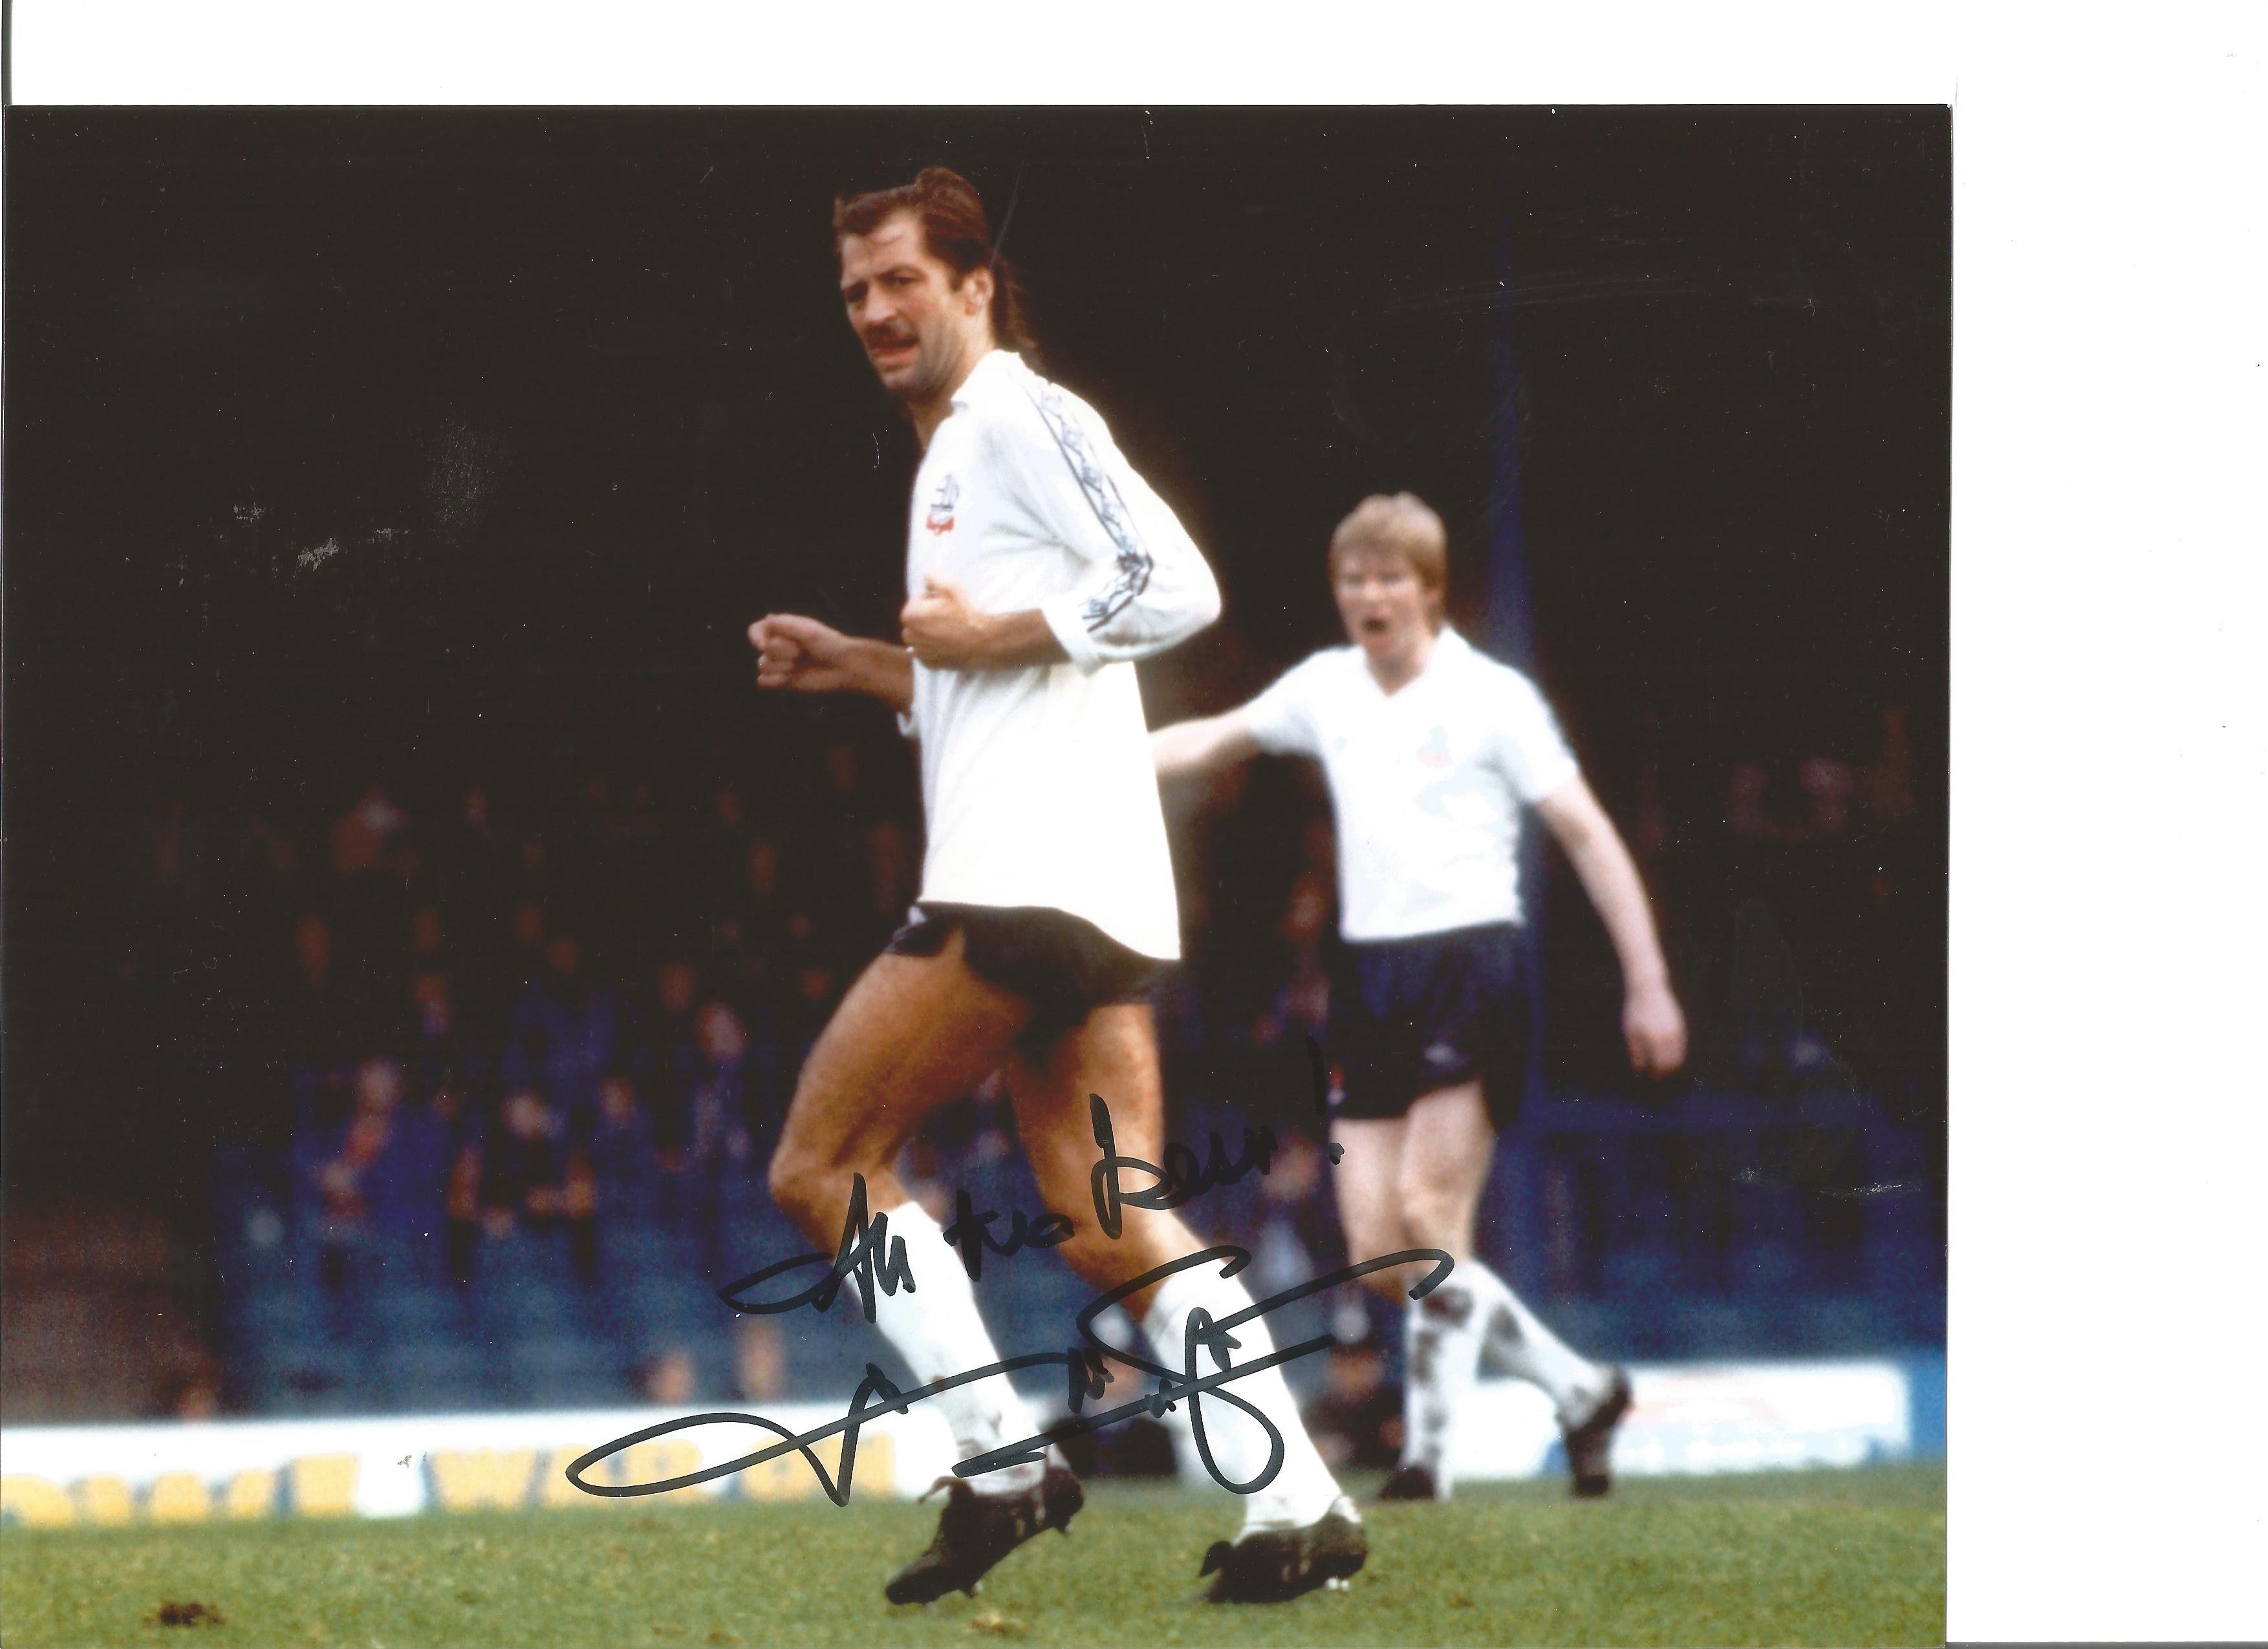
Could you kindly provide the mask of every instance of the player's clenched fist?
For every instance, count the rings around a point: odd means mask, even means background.
[[[784,688],[807,692],[843,691],[855,685],[850,675],[850,640],[825,623],[798,615],[772,615],[755,622],[748,629],[749,642],[758,650],[758,682],[762,688]]]
[[[1632,1068],[1643,1074],[1667,1076],[1682,1067],[1686,1055],[1686,1027],[1682,1011],[1670,990],[1663,986],[1633,990],[1628,994],[1622,1020]]]
[[[758,653],[759,686],[810,693],[855,692],[876,697],[901,713],[910,708],[913,695],[910,656],[902,649],[872,639],[848,637],[815,619],[796,615],[770,615],[748,627],[748,638]]]
[[[933,574],[925,578],[924,592],[907,602],[901,614],[902,641],[922,664],[935,668],[965,668],[984,661],[989,616],[976,608],[961,585],[947,578]]]

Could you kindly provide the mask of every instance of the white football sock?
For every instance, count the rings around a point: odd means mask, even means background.
[[[979,1313],[968,1277],[934,1218],[915,1202],[886,1211],[891,1243],[902,1237],[916,1287],[890,1292],[876,1288],[874,1323],[903,1358],[917,1387],[1001,1361],[999,1353]],[[1040,1429],[1029,1408],[1004,1374],[995,1374],[946,1390],[927,1400],[948,1421],[960,1461],[1035,1434]],[[987,1472],[965,1480],[980,1494],[1005,1495],[1029,1490],[1042,1481],[1043,1464],[1030,1461]],[[845,1278],[845,1293],[854,1301],[860,1292],[856,1278]]]
[[[1548,1329],[1490,1268],[1476,1259],[1458,1263],[1452,1279],[1463,1279],[1476,1301],[1486,1354],[1511,1374],[1537,1385],[1551,1398],[1563,1424],[1577,1424],[1589,1417],[1608,1388],[1609,1371],[1577,1354]]]
[[[1278,1474],[1265,1488],[1245,1496],[1244,1529],[1303,1528],[1326,1515],[1341,1490],[1308,1435],[1280,1366],[1239,1377],[1200,1399],[1205,1440],[1223,1478],[1248,1483],[1265,1468],[1270,1451],[1269,1436],[1251,1416],[1219,1398],[1230,1393],[1259,1410],[1281,1436],[1285,1455]],[[1254,1302],[1239,1280],[1220,1277],[1219,1261],[1174,1273],[1160,1286],[1144,1326],[1159,1361],[1179,1374],[1188,1371],[1186,1330],[1192,1311],[1202,1310],[1217,1321],[1248,1309]],[[1243,1365],[1271,1355],[1276,1349],[1264,1318],[1254,1318],[1227,1331],[1237,1343],[1229,1353],[1231,1365]],[[1201,1377],[1219,1371],[1221,1366],[1200,1344],[1196,1372]]]
[[[1437,1493],[1447,1498],[1454,1485],[1452,1440],[1456,1413],[1476,1377],[1486,1321],[1478,1293],[1466,1279],[1466,1265],[1460,1263],[1447,1279],[1422,1299],[1404,1307],[1404,1439],[1401,1463],[1425,1467],[1432,1476]]]

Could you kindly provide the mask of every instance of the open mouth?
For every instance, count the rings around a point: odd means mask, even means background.
[[[1359,629],[1366,636],[1383,637],[1388,632],[1390,626],[1386,619],[1376,615],[1366,616],[1359,622]]]

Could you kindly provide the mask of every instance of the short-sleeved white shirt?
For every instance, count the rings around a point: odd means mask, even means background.
[[[907,593],[917,595],[932,572],[959,582],[978,610],[996,614],[1039,609],[1070,657],[1060,664],[1004,669],[913,669],[913,707],[901,725],[919,741],[928,843],[918,902],[1051,907],[1083,917],[1129,948],[1160,960],[1179,956],[1178,916],[1168,845],[1133,660],[1165,650],[1212,622],[1220,606],[1211,571],[1171,510],[1123,459],[1095,410],[1002,350],[981,358],[954,398],[952,414],[934,431],[917,476],[908,535]]]
[[[1515,858],[1521,804],[1543,800],[1578,775],[1578,767],[1540,693],[1523,674],[1477,652],[1452,629],[1441,629],[1421,674],[1391,696],[1381,689],[1358,645],[1325,650],[1297,665],[1243,709],[1244,722],[1262,749],[1308,756],[1322,762],[1336,815],[1342,934],[1352,943],[1403,939],[1521,918]]]

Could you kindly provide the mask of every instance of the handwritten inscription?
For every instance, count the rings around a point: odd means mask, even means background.
[[[1271,1130],[1245,1130],[1244,1155],[1233,1162],[1226,1159],[1219,1135],[1211,1135],[1209,1152],[1201,1163],[1195,1150],[1177,1142],[1167,1142],[1163,1166],[1117,1152],[1108,1105],[1099,1095],[1090,1095],[1092,1125],[1101,1157],[1090,1174],[1097,1219],[1105,1234],[1116,1240],[1123,1229],[1122,1207],[1166,1211],[1179,1207],[1208,1189],[1234,1182],[1252,1171],[1266,1174],[1277,1144]],[[1151,1184],[1130,1190],[1122,1177],[1130,1173],[1151,1176]]]
[[[1047,1430],[955,1464],[954,1473],[964,1478],[1042,1458],[1049,1445],[1142,1413],[1155,1417],[1186,1401],[1200,1458],[1213,1480],[1233,1493],[1256,1493],[1274,1481],[1285,1456],[1282,1435],[1260,1410],[1227,1389],[1236,1380],[1322,1351],[1333,1343],[1328,1335],[1317,1336],[1247,1362],[1231,1362],[1236,1329],[1328,1288],[1397,1265],[1425,1264],[1431,1269],[1408,1291],[1412,1300],[1425,1297],[1450,1275],[1454,1262],[1440,1249],[1410,1249],[1360,1263],[1280,1292],[1219,1321],[1192,1312],[1185,1334],[1182,1366],[1178,1372],[1102,1337],[1096,1322],[1111,1307],[1182,1270],[1219,1262],[1223,1277],[1233,1276],[1251,1262],[1248,1249],[1219,1244],[1158,1267],[1099,1295],[1079,1312],[1077,1325],[1083,1342],[1064,1351],[1014,1356],[906,1391],[870,1362],[843,1419],[799,1434],[762,1415],[720,1411],[686,1416],[642,1429],[578,1457],[567,1469],[567,1480],[588,1494],[626,1498],[682,1490],[762,1465],[792,1453],[801,1455],[830,1499],[841,1506],[850,1503],[861,1428],[877,1414],[909,1413],[913,1404],[989,1376],[1049,1366],[1063,1367],[1070,1380],[1072,1414]],[[615,1455],[678,1432],[712,1424],[744,1425],[771,1432],[781,1441],[714,1466],[644,1483],[597,1483],[585,1476]],[[1258,1423],[1270,1439],[1269,1461],[1252,1480],[1228,1479],[1213,1457],[1205,1430],[1202,1402],[1208,1398],[1226,1402]],[[1115,1378],[1108,1366],[1114,1362],[1156,1380],[1154,1389],[1108,1410],[1080,1412]],[[814,1447],[838,1435],[843,1439],[838,1470],[831,1475]]]
[[[824,1254],[808,1253],[779,1262],[718,1289],[718,1296],[736,1311],[751,1314],[778,1314],[808,1305],[823,1313],[831,1306],[843,1280],[855,1277],[863,1314],[870,1324],[875,1321],[875,1289],[894,1295],[901,1287],[911,1292],[916,1288],[903,1239],[889,1234],[887,1213],[868,1218],[865,1176],[854,1174],[841,1241],[832,1263]],[[827,1274],[804,1290],[781,1299],[746,1299],[743,1294],[780,1276],[814,1265],[828,1266]],[[884,1255],[878,1264],[875,1253]]]
[[[1043,1212],[1038,1219],[1028,1223],[1023,1210],[1012,1211],[1005,1239],[994,1237],[990,1227],[1002,1218],[997,1210],[976,1211],[967,1189],[957,1191],[955,1219],[943,1229],[944,1239],[958,1249],[969,1278],[980,1281],[984,1252],[989,1251],[1002,1257],[1009,1257],[1027,1247],[1043,1249],[1057,1246],[1070,1238],[1075,1227],[1068,1216],[1050,1211]]]
[[[889,1235],[887,1213],[868,1218],[865,1181],[854,1174],[843,1234],[835,1259],[815,1252],[793,1256],[736,1280],[718,1292],[725,1303],[742,1313],[774,1314],[808,1306],[825,1312],[845,1278],[855,1277],[865,1318],[874,1321],[873,1289],[890,1294],[911,1284],[903,1238]],[[1267,1174],[1278,1146],[1270,1129],[1245,1129],[1241,1154],[1231,1159],[1218,1132],[1210,1136],[1204,1155],[1181,1142],[1167,1142],[1161,1165],[1117,1152],[1108,1106],[1099,1095],[1090,1095],[1091,1120],[1100,1156],[1090,1177],[1096,1217],[1103,1233],[1116,1240],[1123,1233],[1123,1208],[1171,1210],[1216,1187],[1234,1183],[1251,1173]],[[970,1279],[980,1280],[985,1252],[1005,1257],[1026,1248],[1050,1248],[1068,1240],[1075,1228],[1069,1216],[1049,1211],[1032,1219],[1021,1211],[1010,1211],[1005,1234],[995,1235],[1001,1211],[976,1209],[966,1189],[957,1192],[955,1217],[942,1234],[957,1249]],[[751,1297],[749,1292],[776,1277],[815,1266],[829,1268],[815,1283],[793,1295],[774,1300]]]
[[[1408,1292],[1414,1301],[1430,1293],[1454,1269],[1449,1255],[1435,1248],[1410,1249],[1359,1263],[1278,1292],[1223,1319],[1193,1311],[1185,1327],[1181,1368],[1172,1368],[1105,1339],[1096,1324],[1112,1308],[1182,1270],[1217,1263],[1225,1279],[1246,1269],[1252,1255],[1235,1245],[1218,1245],[1145,1272],[1096,1296],[1076,1316],[1079,1341],[1065,1350],[1013,1357],[907,1390],[870,1362],[842,1420],[800,1434],[762,1415],[711,1411],[659,1423],[580,1456],[567,1468],[568,1481],[592,1496],[619,1498],[674,1492],[799,1453],[831,1500],[848,1505],[862,1428],[874,1415],[909,1413],[916,1403],[990,1376],[1049,1366],[1064,1371],[1070,1416],[1046,1431],[956,1463],[953,1471],[963,1478],[1041,1460],[1051,1444],[1141,1413],[1157,1417],[1186,1402],[1197,1449],[1209,1475],[1232,1492],[1257,1493],[1275,1479],[1285,1457],[1283,1436],[1260,1409],[1227,1388],[1236,1380],[1326,1350],[1333,1342],[1324,1334],[1240,1364],[1232,1360],[1237,1329],[1302,1299],[1379,1270],[1421,1263],[1430,1269]],[[719,1298],[739,1313],[766,1314],[831,1307],[844,1281],[852,1281],[866,1321],[874,1321],[876,1292],[918,1289],[903,1238],[890,1234],[887,1213],[870,1216],[865,1177],[854,1174],[836,1254],[807,1253],[776,1263],[718,1290]],[[1278,1145],[1272,1130],[1246,1129],[1241,1152],[1232,1158],[1217,1133],[1202,1156],[1189,1145],[1168,1141],[1159,1164],[1118,1151],[1108,1107],[1100,1095],[1090,1095],[1090,1116],[1099,1158],[1090,1175],[1097,1225],[1113,1240],[1122,1236],[1124,1209],[1174,1210],[1210,1189],[1268,1171]],[[692,1428],[718,1424],[753,1426],[782,1440],[718,1465],[643,1483],[599,1483],[585,1475],[613,1457]],[[973,1280],[980,1277],[983,1256],[1056,1247],[1073,1235],[1073,1221],[1054,1211],[1033,1219],[1015,1210],[998,1235],[999,1211],[977,1210],[964,1189],[944,1235]],[[1231,1481],[1215,1462],[1203,1417],[1204,1399],[1225,1402],[1258,1424],[1270,1439],[1268,1461],[1249,1481]],[[1113,1363],[1157,1382],[1150,1392],[1098,1412],[1086,1411],[1116,1379]],[[764,1285],[813,1267],[826,1268],[818,1280],[791,1294],[767,1298]],[[814,1446],[841,1436],[838,1469],[831,1475]],[[1320,1107],[1327,1078],[1318,1049],[1310,1046]]]

